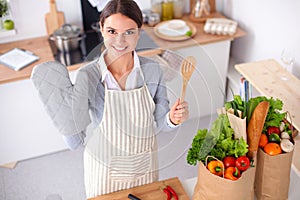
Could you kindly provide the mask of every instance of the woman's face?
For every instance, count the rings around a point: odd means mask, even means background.
[[[103,26],[101,29],[102,35],[104,39],[104,43],[106,48],[108,49],[108,53],[112,54],[116,56],[120,56],[126,53],[130,52],[134,50],[137,44],[139,37],[139,30],[137,25],[135,21],[119,13],[112,15],[105,19]]]

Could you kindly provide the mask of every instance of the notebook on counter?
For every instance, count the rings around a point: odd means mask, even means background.
[[[32,53],[32,52],[25,50],[17,48],[15,48],[1,55],[0,56],[0,63],[16,71],[20,70],[21,69],[38,60],[40,58]]]

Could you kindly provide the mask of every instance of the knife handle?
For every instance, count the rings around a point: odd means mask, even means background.
[[[129,199],[134,200],[141,200],[141,199],[131,194],[129,194],[128,197]]]

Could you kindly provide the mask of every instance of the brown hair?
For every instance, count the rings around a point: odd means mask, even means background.
[[[142,26],[143,22],[143,18],[142,13],[139,7],[134,0],[110,0],[106,5],[102,11],[100,15],[100,23],[102,27],[103,27],[105,19],[114,14],[120,13],[123,15],[128,17],[134,21],[135,21],[139,28]]]

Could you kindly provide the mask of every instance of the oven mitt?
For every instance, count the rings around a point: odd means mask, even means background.
[[[53,61],[49,61],[35,66],[31,74],[31,78],[41,100],[44,105],[47,112],[54,124],[61,134],[66,135],[72,135],[84,131],[91,121],[90,119],[88,105],[88,87],[87,74],[79,70],[77,75],[75,85],[71,82],[67,68],[59,62]]]

